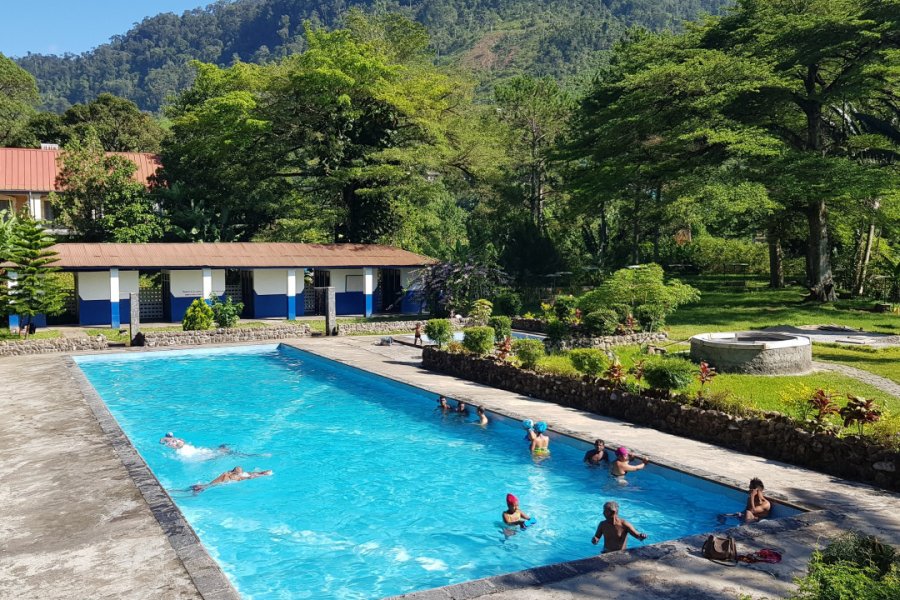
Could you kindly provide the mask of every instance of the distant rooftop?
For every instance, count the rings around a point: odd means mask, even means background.
[[[350,244],[256,243],[156,243],[138,244],[116,243],[60,243],[52,248],[60,255],[54,266],[70,270],[106,269],[111,267],[134,269],[242,268],[413,267],[434,264],[434,259],[394,247],[382,245]]]
[[[59,191],[56,185],[56,179],[59,171],[57,159],[63,151],[54,149],[0,148],[0,192],[44,192]],[[157,156],[149,153],[106,153],[125,157],[137,165],[137,170],[134,175],[135,180],[148,185],[150,177],[154,175],[161,165]]]

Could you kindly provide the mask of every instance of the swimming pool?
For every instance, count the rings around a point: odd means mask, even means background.
[[[77,357],[76,361],[207,548],[245,598],[373,598],[420,590],[597,554],[590,541],[606,500],[618,500],[624,517],[650,535],[649,544],[717,528],[716,514],[741,509],[745,497],[736,490],[653,466],[632,477],[628,487],[611,482],[603,470],[586,468],[580,463],[585,447],[555,435],[550,459],[535,462],[528,453],[519,428],[495,418],[486,429],[434,410],[434,395],[285,346],[268,345],[226,349]],[[507,492],[517,494],[524,510],[537,518],[537,525],[507,538],[499,523]],[[248,456],[184,457],[157,442],[169,430],[195,446],[214,449],[223,443]],[[187,488],[207,481],[238,464],[247,469],[274,469],[274,476],[214,487],[194,496]]]

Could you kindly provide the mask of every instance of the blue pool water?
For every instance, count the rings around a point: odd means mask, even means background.
[[[654,543],[716,529],[718,512],[741,510],[745,497],[737,491],[654,466],[630,477],[627,487],[611,482],[604,470],[587,468],[580,462],[586,447],[561,436],[552,436],[552,457],[538,462],[530,456],[520,428],[497,417],[485,428],[436,411],[433,395],[284,346],[255,346],[211,351],[185,351],[81,357],[76,359],[127,435],[244,598],[376,598],[591,556],[599,551],[590,541],[606,500],[618,500],[622,514]],[[216,448],[220,443],[252,456],[185,457],[158,443],[167,430],[197,447]],[[515,493],[537,524],[508,538],[500,526],[507,492]],[[213,487],[197,495],[185,490],[193,484],[207,482],[236,465],[251,469],[274,469],[274,476]]]

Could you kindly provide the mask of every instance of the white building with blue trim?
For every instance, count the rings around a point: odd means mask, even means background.
[[[427,257],[389,246],[352,244],[251,243],[161,243],[139,244],[95,243],[60,243],[52,248],[59,255],[55,264],[61,271],[74,273],[75,285],[74,309],[76,322],[81,325],[108,325],[116,328],[130,321],[130,294],[139,294],[142,320],[181,321],[188,306],[197,298],[230,296],[244,303],[244,318],[293,318],[319,312],[320,303],[314,287],[334,287],[337,314],[369,316],[375,313],[420,313],[422,306],[415,289],[418,271],[436,261]],[[142,287],[141,280],[156,282],[155,288]],[[17,326],[18,320],[11,315],[10,328]],[[144,318],[145,313],[156,317]]]

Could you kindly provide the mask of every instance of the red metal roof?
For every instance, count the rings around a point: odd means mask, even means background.
[[[138,244],[116,243],[60,243],[52,248],[60,255],[54,266],[69,270],[94,270],[114,267],[132,269],[156,269],[165,268],[178,269],[210,267],[217,268],[247,268],[362,267],[411,267],[433,264],[436,260],[391,246],[354,244],[251,243],[158,243]]]
[[[20,148],[0,148],[0,192],[44,192],[57,191],[56,180],[58,172],[58,158],[62,151],[58,150],[26,149]],[[145,184],[161,165],[157,156],[149,153],[107,153],[125,157],[135,163],[138,168],[134,175],[134,179]]]

